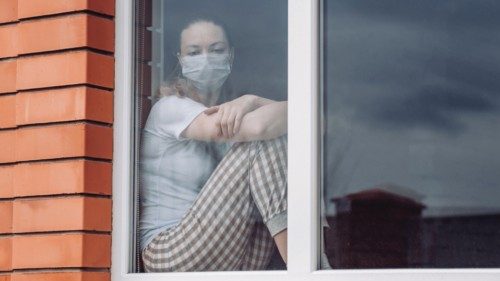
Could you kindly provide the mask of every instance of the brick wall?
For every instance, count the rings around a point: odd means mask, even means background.
[[[110,280],[109,270],[111,262],[111,178],[114,65],[114,0],[0,0],[0,281],[69,280]]]

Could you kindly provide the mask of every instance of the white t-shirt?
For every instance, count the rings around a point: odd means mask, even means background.
[[[139,225],[141,249],[145,248],[150,241],[159,233],[175,225],[180,221],[192,204],[201,189],[215,168],[218,162],[229,148],[232,143],[219,143],[198,141],[184,138],[179,135],[206,107],[202,104],[187,98],[182,98],[175,96],[162,97],[152,108],[145,126],[142,137],[140,161],[140,218]]]

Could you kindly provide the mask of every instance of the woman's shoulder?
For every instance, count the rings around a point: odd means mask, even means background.
[[[158,99],[155,103],[154,106],[162,105],[166,105],[178,103],[181,103],[185,101],[185,99],[190,99],[186,97],[180,97],[176,95],[169,95],[167,96],[163,96]]]
[[[154,103],[149,114],[149,118],[154,119],[160,119],[166,121],[174,119],[174,120],[185,112],[188,111],[189,105],[192,102],[187,98],[175,96],[166,96],[162,97]]]
[[[180,134],[200,112],[206,109],[204,105],[193,100],[187,97],[170,96],[166,96],[159,99],[153,106],[148,117],[146,125],[147,129],[163,136],[172,136],[180,140]]]
[[[163,108],[167,107],[171,109],[178,109],[182,107],[187,107],[195,105],[199,103],[188,97],[180,97],[176,95],[171,95],[167,96],[164,96],[159,99],[153,106],[153,108]]]

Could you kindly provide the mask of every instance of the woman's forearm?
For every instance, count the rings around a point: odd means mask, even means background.
[[[266,98],[255,95],[249,95],[251,96],[253,100],[253,104],[255,105],[255,108],[259,108],[265,105],[267,105],[275,102],[277,101]]]
[[[260,100],[263,104],[255,110],[249,112],[243,116],[239,129],[232,137],[228,138],[223,135],[220,122],[220,112],[210,114],[202,113],[197,116],[181,134],[182,137],[203,141],[233,142],[237,142],[272,139],[281,136],[287,133],[287,101],[279,102],[264,99]]]

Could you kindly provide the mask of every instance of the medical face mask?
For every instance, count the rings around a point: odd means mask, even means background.
[[[192,82],[194,86],[202,92],[207,92],[215,90],[219,88],[223,85],[231,71],[230,58],[230,54],[203,54],[199,55],[182,57],[180,60],[182,68],[182,74]]]

